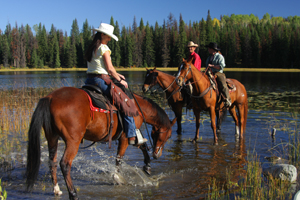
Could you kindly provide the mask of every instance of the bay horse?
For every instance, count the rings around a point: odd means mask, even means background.
[[[88,95],[83,90],[72,87],[63,87],[54,91],[45,97],[40,99],[34,112],[32,117],[28,134],[27,166],[26,173],[27,178],[26,182],[27,186],[27,190],[31,190],[36,179],[37,179],[40,163],[41,152],[40,147],[40,136],[41,128],[43,127],[48,145],[50,170],[54,189],[54,194],[58,195],[62,194],[59,188],[57,180],[57,157],[58,139],[61,137],[65,144],[65,150],[60,162],[60,166],[68,189],[70,199],[78,199],[77,194],[70,175],[72,163],[78,151],[80,143],[84,139],[97,142],[99,141],[108,142],[108,136],[110,120],[113,120],[112,132],[112,139],[116,139],[122,130],[117,114],[113,112],[113,119],[111,119],[109,113],[91,111]],[[133,94],[141,109],[140,112],[144,115],[146,122],[153,126],[151,134],[153,141],[153,157],[157,158],[161,156],[164,145],[171,136],[172,131],[172,127],[176,120],[176,117],[171,123],[165,111],[151,100],[135,94]],[[129,143],[123,131],[118,140],[117,158],[116,161],[117,165],[121,163],[120,161],[124,155]],[[144,143],[141,147],[143,152],[146,172],[150,173],[150,157]],[[143,122],[143,117],[139,115],[135,119],[136,127],[140,128]]]
[[[163,90],[165,92],[168,103],[169,104],[177,119],[177,133],[181,135],[182,126],[181,128],[182,113],[182,109],[184,106],[185,101],[185,97],[181,92],[181,87],[177,85],[175,77],[169,74],[156,70],[156,66],[155,68],[151,70],[145,69],[147,70],[145,80],[142,89],[144,93],[151,89],[154,85],[158,84]]]
[[[193,60],[187,61],[184,59],[178,71],[177,80],[178,85],[182,86],[184,84],[189,80],[193,86],[193,91],[191,95],[193,106],[193,111],[196,118],[196,130],[195,137],[193,140],[194,143],[199,137],[200,117],[200,113],[202,110],[209,111],[210,116],[211,120],[211,126],[213,130],[214,136],[214,144],[217,146],[218,142],[216,122],[216,115],[219,123],[222,117],[218,115],[220,114],[218,110],[225,110],[223,102],[219,103],[217,101],[217,96],[216,91],[212,89],[211,84],[209,78],[205,73],[200,71],[193,66],[192,61]],[[228,79],[236,86],[236,90],[230,93],[232,104],[229,111],[235,122],[235,133],[239,138],[243,138],[246,127],[247,116],[248,112],[248,106],[247,93],[245,88],[243,84],[238,81],[234,79]],[[236,111],[236,107],[238,111],[238,117]],[[223,114],[226,112],[222,112]]]

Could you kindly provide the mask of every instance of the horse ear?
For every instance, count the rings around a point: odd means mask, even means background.
[[[171,124],[171,127],[174,125],[177,120],[176,116],[171,122],[170,120]]]
[[[156,67],[154,67],[153,71],[156,70]]]
[[[149,71],[147,67],[145,68],[147,72],[148,71]]]
[[[183,57],[182,61],[185,62],[186,61]]]
[[[192,57],[186,61],[189,63],[193,63],[192,62],[194,59],[194,57]]]

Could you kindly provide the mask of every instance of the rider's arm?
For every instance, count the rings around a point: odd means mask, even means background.
[[[108,73],[123,85],[127,88],[128,86],[126,80],[125,82],[125,77],[119,76],[119,75],[116,71],[113,65],[112,64],[109,51],[107,51],[102,55],[104,56],[102,56],[106,66]]]

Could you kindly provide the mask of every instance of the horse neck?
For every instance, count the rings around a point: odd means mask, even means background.
[[[210,83],[206,74],[200,71],[194,67],[191,68],[191,73],[190,73],[191,78],[190,79],[193,84],[192,84],[195,89],[194,91],[197,92],[201,93],[202,92],[209,87]]]
[[[140,106],[146,121],[146,123],[147,123],[158,128],[168,127],[169,123],[170,122],[165,120],[169,119],[167,115],[165,113],[165,117],[163,114],[164,110],[163,112],[159,112],[158,110],[159,106],[156,106],[154,102],[151,100],[140,96],[136,94],[134,94],[138,103]]]
[[[167,92],[171,92],[175,89],[176,85],[177,84],[174,84],[175,77],[166,73],[165,73],[158,71],[156,72],[158,72],[158,76],[157,77],[158,83],[163,90],[167,89],[168,88]],[[169,89],[168,87],[172,84],[173,84]]]

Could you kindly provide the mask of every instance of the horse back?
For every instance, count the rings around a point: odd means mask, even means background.
[[[239,103],[243,103],[247,101],[247,92],[243,84],[237,80],[235,79],[226,79],[229,80],[229,83],[232,83],[236,89],[231,93],[230,94],[230,95],[232,99],[232,101],[237,101]]]
[[[106,138],[109,130],[110,122],[110,114],[101,112],[91,111],[88,97],[86,93],[82,90],[77,88],[71,87],[62,87],[50,93],[47,97],[51,99],[50,110],[54,124],[58,134],[64,139],[71,138],[75,140],[81,140],[82,138],[93,141],[101,141]],[[118,126],[118,117],[116,113],[113,113],[113,119],[114,123],[112,133],[112,138],[116,134]]]

